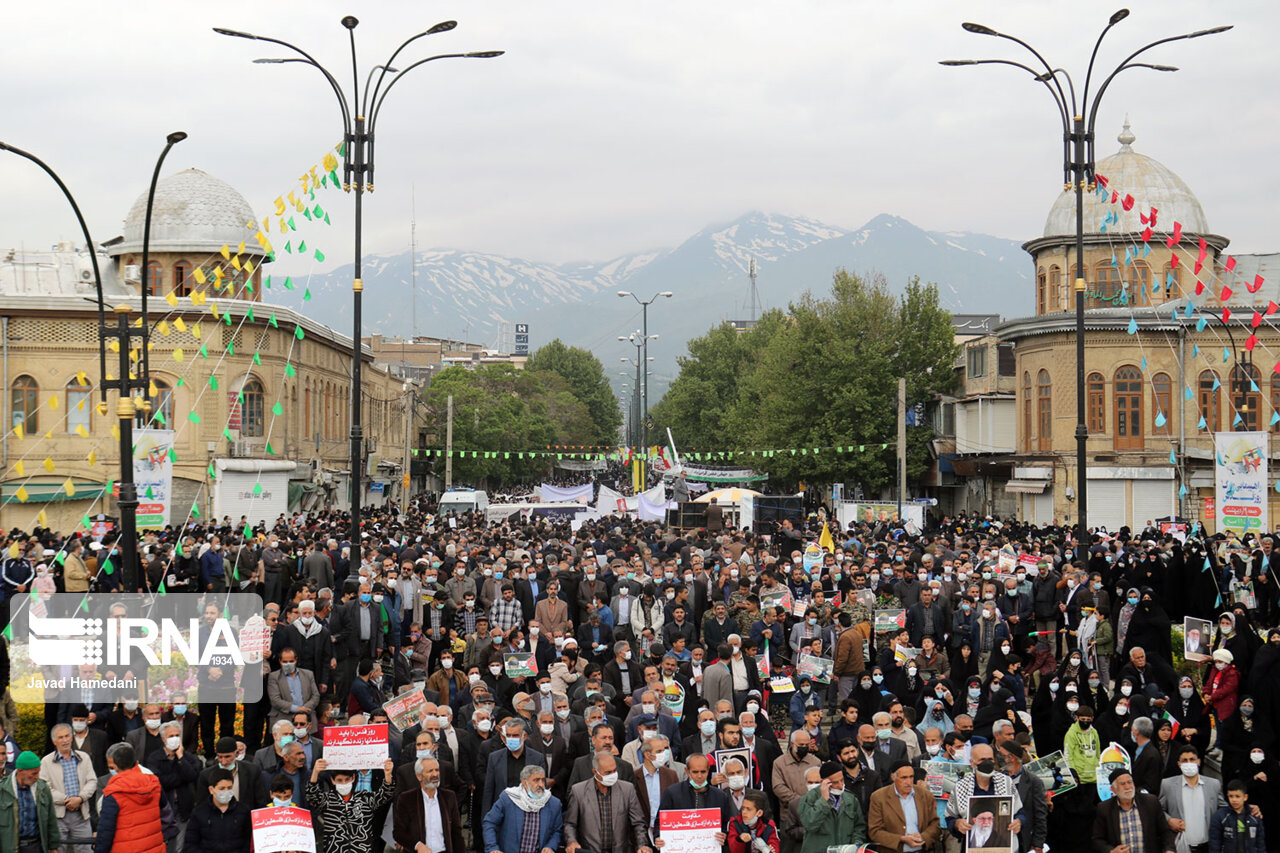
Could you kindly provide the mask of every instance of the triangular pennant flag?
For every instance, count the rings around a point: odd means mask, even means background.
[[[283,408],[280,402],[278,401],[273,405],[272,412],[276,417],[283,415]]]
[[[302,327],[300,325],[295,327],[295,336],[297,340],[302,341],[305,337],[305,333]]]
[[[1165,426],[1167,420],[1163,412],[1158,412],[1154,421],[1155,428],[1161,428]]]
[[[269,316],[268,325],[274,328],[279,328],[278,325],[275,314],[273,313]]]
[[[1175,452],[1171,449],[1169,458],[1171,466],[1176,466],[1177,462]]]
[[[268,455],[276,455],[276,452],[269,441],[266,443],[265,450]]]
[[[261,366],[261,361],[259,352],[255,351],[252,358],[252,363],[256,365]]]
[[[303,299],[304,302],[312,300],[312,296],[310,291],[308,287],[304,292]]]
[[[318,248],[314,252],[314,257],[317,262],[325,262],[325,255]]]
[[[285,370],[284,372],[286,377],[292,377],[296,376],[296,371],[291,363],[286,363]]]

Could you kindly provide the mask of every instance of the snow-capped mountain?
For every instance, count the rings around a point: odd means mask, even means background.
[[[912,276],[938,283],[943,304],[955,312],[1019,315],[1032,310],[1032,266],[1016,241],[963,232],[928,232],[898,217],[881,214],[858,229],[848,230],[807,218],[752,212],[734,221],[706,227],[674,248],[639,252],[600,262],[556,264],[463,250],[427,249],[417,252],[417,290],[414,294],[410,253],[366,256],[363,269],[365,334],[404,335],[417,328],[419,334],[468,339],[500,347],[516,322],[529,324],[532,350],[556,337],[594,351],[607,366],[632,351],[615,339],[640,327],[640,310],[631,298],[618,299],[616,290],[629,290],[644,298],[668,289],[676,295],[649,307],[649,331],[661,336],[649,345],[652,364],[650,402],[654,403],[675,371],[675,358],[684,352],[684,342],[723,320],[747,318],[750,260],[755,259],[759,295],[764,308],[782,307],[806,291],[825,292],[836,269],[883,274],[892,287],[901,288]],[[343,331],[350,325],[350,265],[309,281],[314,301],[297,307]]]

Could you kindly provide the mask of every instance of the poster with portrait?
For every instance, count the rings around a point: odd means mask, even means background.
[[[967,819],[971,827],[965,836],[965,853],[1012,853],[1012,835],[1010,824],[1013,818],[1012,805],[1012,797],[988,796],[973,796],[969,798]]]
[[[1048,796],[1052,798],[1078,787],[1074,774],[1061,751],[1056,751],[1034,761],[1027,763],[1024,767],[1024,771],[1040,779]]]
[[[828,684],[830,683],[834,667],[834,659],[816,656],[803,650],[799,655],[795,671],[797,679],[802,676],[808,676],[814,683]]]
[[[1188,616],[1184,618],[1184,656],[1187,661],[1201,662],[1209,660],[1211,656],[1212,646],[1211,621]]]
[[[926,775],[926,784],[932,796],[937,800],[943,802],[948,801],[959,780],[965,775],[972,773],[973,769],[969,764],[950,761],[933,760],[922,762],[921,766]]]
[[[1232,530],[1239,536],[1251,531],[1257,533],[1268,529],[1268,458],[1269,434],[1261,431],[1245,432],[1214,432],[1215,462],[1214,477],[1219,531]]]
[[[713,754],[715,773],[725,773],[726,763],[734,759],[741,761],[746,770],[747,777],[749,786],[753,778],[752,765],[752,752],[750,748],[744,747],[731,748],[715,750]]]

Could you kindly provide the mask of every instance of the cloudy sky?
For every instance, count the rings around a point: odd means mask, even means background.
[[[929,229],[969,230],[1023,240],[1037,234],[1060,186],[1059,125],[1047,93],[1024,73],[1006,67],[942,68],[936,60],[954,57],[1024,58],[1010,42],[964,33],[960,21],[975,20],[1023,37],[1081,78],[1093,40],[1117,4],[922,0],[905,4],[843,0],[660,0],[631,4],[559,0],[460,2],[301,3],[44,0],[9,16],[0,64],[5,96],[0,139],[42,155],[74,189],[99,242],[119,233],[124,214],[145,185],[167,131],[191,134],[170,156],[166,174],[195,165],[237,186],[260,213],[339,137],[337,106],[320,76],[302,65],[254,66],[249,60],[281,52],[211,32],[216,25],[285,38],[307,49],[349,84],[350,70],[342,14],[357,11],[361,68],[380,62],[405,38],[443,19],[458,19],[457,30],[420,40],[421,53],[505,48],[502,59],[434,62],[406,77],[388,99],[379,128],[377,190],[366,205],[366,251],[399,252],[408,245],[411,188],[416,197],[419,246],[466,248],[551,261],[594,259],[677,243],[695,230],[754,209],[809,216],[850,228],[888,211]],[[1214,231],[1231,237],[1236,251],[1280,250],[1275,211],[1280,181],[1274,138],[1280,123],[1275,46],[1280,7],[1260,0],[1225,3],[1143,2],[1110,35],[1101,56],[1109,69],[1131,49],[1165,36],[1231,22],[1232,33],[1157,48],[1149,59],[1182,67],[1172,75],[1133,70],[1111,87],[1099,115],[1099,157],[1110,153],[1126,112],[1143,151],[1171,166],[1198,193]],[[18,157],[0,155],[0,250],[77,238],[72,217],[46,179]],[[349,229],[349,198],[329,205],[338,229]],[[351,259],[344,238],[327,247],[330,264]]]

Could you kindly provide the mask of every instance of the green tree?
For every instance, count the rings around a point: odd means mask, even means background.
[[[528,451],[543,452],[548,445],[589,443],[594,425],[589,412],[560,375],[544,371],[520,370],[508,364],[489,364],[470,369],[459,365],[440,371],[424,394],[428,410],[426,423],[434,437],[433,446],[444,450],[449,395],[453,397],[454,477],[456,482],[499,484],[526,481],[544,475],[551,467],[550,457],[529,455]]]
[[[621,417],[618,403],[599,359],[585,349],[567,346],[558,338],[536,350],[526,365],[527,370],[551,372],[563,378],[572,394],[587,407],[593,426],[592,434],[584,443],[591,444],[612,445],[617,443]]]

